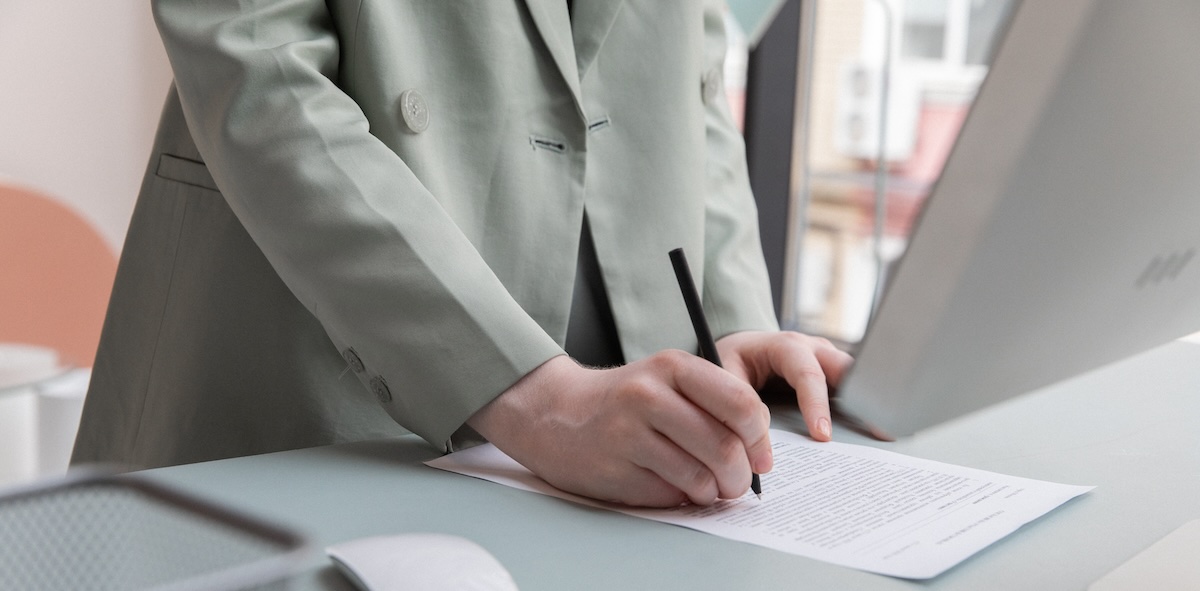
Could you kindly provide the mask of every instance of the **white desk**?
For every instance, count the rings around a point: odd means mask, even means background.
[[[1177,342],[1126,361],[923,432],[893,444],[875,443],[841,429],[834,435],[836,440],[885,447],[899,452],[989,470],[1067,483],[1099,485],[1095,491],[1071,502],[929,582],[912,582],[856,571],[679,528],[573,504],[427,468],[419,464],[437,453],[413,437],[280,453],[155,470],[150,475],[209,497],[307,531],[318,546],[373,534],[430,531],[463,535],[484,545],[506,565],[523,590],[602,589],[1081,589],[1185,522],[1200,517],[1200,344]],[[321,555],[298,584],[300,589],[350,589]],[[799,424],[794,415],[777,417],[776,427],[789,428]]]

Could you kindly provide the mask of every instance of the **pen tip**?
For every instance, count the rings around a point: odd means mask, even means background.
[[[762,499],[762,494],[760,493],[755,493],[757,498],[761,501]]]

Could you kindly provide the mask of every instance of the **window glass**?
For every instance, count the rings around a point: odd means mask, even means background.
[[[988,64],[997,39],[1002,32],[1002,27],[1010,8],[1011,0],[970,0],[966,51],[965,55],[967,64],[980,65]]]
[[[950,0],[909,0],[904,3],[902,37],[900,45],[902,56],[906,58],[939,61],[944,58]]]
[[[816,0],[811,62],[811,84],[799,91],[809,110],[808,122],[799,127],[806,136],[797,138],[791,246],[783,306],[783,326],[846,341],[857,341],[864,334],[878,286],[892,263],[902,256],[914,223],[947,158],[984,75],[1013,0]],[[892,51],[885,47],[889,13],[891,17]],[[884,64],[889,64],[887,85],[883,84]]]

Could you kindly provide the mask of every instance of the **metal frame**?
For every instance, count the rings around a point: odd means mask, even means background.
[[[746,103],[744,132],[750,181],[758,207],[760,236],[769,274],[776,315],[782,319],[789,307],[784,305],[786,288],[789,278],[787,257],[791,211],[793,148],[797,136],[795,127],[798,98],[800,94],[799,75],[802,5],[814,5],[816,0],[787,0],[779,10],[758,43],[750,53],[747,74]]]
[[[153,481],[146,476],[130,474],[118,475],[102,468],[86,469],[70,472],[62,478],[17,487],[0,493],[0,527],[4,522],[4,509],[7,504],[23,500],[74,491],[84,494],[87,489],[120,489],[135,492],[148,502],[156,503],[204,521],[218,523],[246,536],[254,538],[278,548],[277,553],[242,564],[154,587],[155,591],[209,591],[242,589],[279,582],[299,571],[313,553],[313,549],[303,536],[260,519],[196,497]]]

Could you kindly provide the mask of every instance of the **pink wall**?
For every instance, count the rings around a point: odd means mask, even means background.
[[[145,0],[0,0],[0,305],[0,341],[52,346],[67,363],[83,366],[91,364],[119,252],[145,166],[159,112],[171,75]]]
[[[43,195],[23,189],[0,185],[0,217],[4,224],[0,240],[0,341],[47,347],[56,350],[63,365],[90,368],[95,356],[109,294],[116,268],[116,259],[95,230],[64,205]]]
[[[0,183],[24,185],[48,195],[75,211],[97,230],[113,253],[119,251],[147,158],[158,115],[171,76],[146,0],[1,0],[0,5]]]

